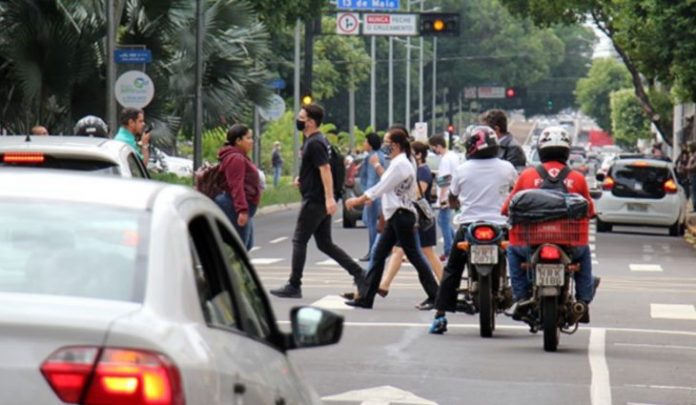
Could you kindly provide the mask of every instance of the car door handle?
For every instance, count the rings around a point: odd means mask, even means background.
[[[246,387],[244,384],[240,383],[236,383],[235,385],[234,383],[234,393],[238,395],[243,395],[246,391]]]

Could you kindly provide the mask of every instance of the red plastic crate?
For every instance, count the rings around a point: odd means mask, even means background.
[[[509,239],[511,244],[516,245],[524,244],[527,245],[537,245],[545,243],[553,243],[572,246],[586,246],[589,242],[589,219],[585,218],[580,220],[570,219],[562,219],[533,223],[518,224],[513,226],[510,231]]]

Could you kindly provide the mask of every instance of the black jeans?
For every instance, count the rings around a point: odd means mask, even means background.
[[[327,214],[325,204],[306,200],[303,200],[297,221],[293,239],[292,271],[289,283],[296,287],[300,286],[306,260],[307,246],[310,238],[314,236],[317,248],[322,252],[337,262],[355,278],[362,274],[363,270],[353,259],[340,248],[332,242],[331,231],[332,217]]]
[[[359,288],[360,299],[367,304],[372,304],[383,274],[386,260],[398,240],[407,257],[417,270],[420,282],[424,289],[429,299],[434,300],[437,293],[438,287],[430,266],[418,246],[417,242],[416,215],[410,211],[403,209],[398,209],[386,222],[383,232],[379,238],[373,251],[373,256],[371,260],[371,266],[363,283]]]
[[[439,311],[454,311],[457,303],[457,292],[460,286],[464,269],[467,263],[467,253],[457,248],[455,244],[459,241],[464,241],[467,229],[467,226],[461,226],[456,233],[451,251],[446,265],[443,270],[443,274],[435,302],[435,309]]]

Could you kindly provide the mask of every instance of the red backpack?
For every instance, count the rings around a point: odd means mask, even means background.
[[[194,188],[198,191],[212,199],[213,199],[218,195],[226,191],[226,181],[224,173],[220,169],[220,163],[213,165],[205,164],[196,171],[194,175]]]

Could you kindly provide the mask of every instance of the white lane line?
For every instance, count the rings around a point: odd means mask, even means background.
[[[663,349],[684,350],[689,350],[696,351],[696,347],[690,346],[665,345],[645,344],[622,343],[614,343],[615,346],[631,347],[644,348],[649,348],[661,350]]]
[[[595,265],[599,265],[599,261],[597,260],[592,260],[592,264]]]
[[[341,223],[343,220],[343,218],[339,218],[335,220],[334,219],[334,223]]]
[[[611,389],[609,371],[605,355],[605,344],[606,330],[602,328],[592,328],[590,335],[588,353],[592,377],[591,382],[591,405],[612,405]]]
[[[590,250],[594,251],[596,249],[596,245],[594,244],[589,244],[589,246]]]
[[[318,307],[326,309],[341,310],[353,310],[354,308],[345,304],[345,299],[337,295],[328,295],[310,304],[312,306]]]
[[[596,236],[592,235],[589,235],[589,242],[596,242]]]
[[[316,262],[315,265],[322,266],[339,266],[339,263],[332,259],[327,259],[327,260]],[[353,261],[358,262],[359,262],[359,259],[357,258],[353,258]]]
[[[254,265],[268,265],[277,263],[282,261],[285,259],[279,258],[253,258],[250,262]]]
[[[261,247],[259,246],[253,246],[249,251],[248,253],[252,253],[256,251],[261,249]]]
[[[288,239],[288,237],[281,237],[274,239],[268,242],[271,244],[276,244],[284,241]]]
[[[596,253],[592,252],[591,255],[592,258],[594,259],[598,258],[597,257]]]
[[[639,272],[662,272],[663,270],[661,266],[662,265],[654,264],[629,264],[629,267],[630,271]]]
[[[659,304],[651,304],[651,317],[655,319],[665,319],[688,320],[696,320],[696,308],[692,305]]]
[[[638,388],[652,389],[673,390],[675,390],[696,391],[696,388],[692,387],[676,386],[654,385],[634,384],[626,384],[625,387]]]

